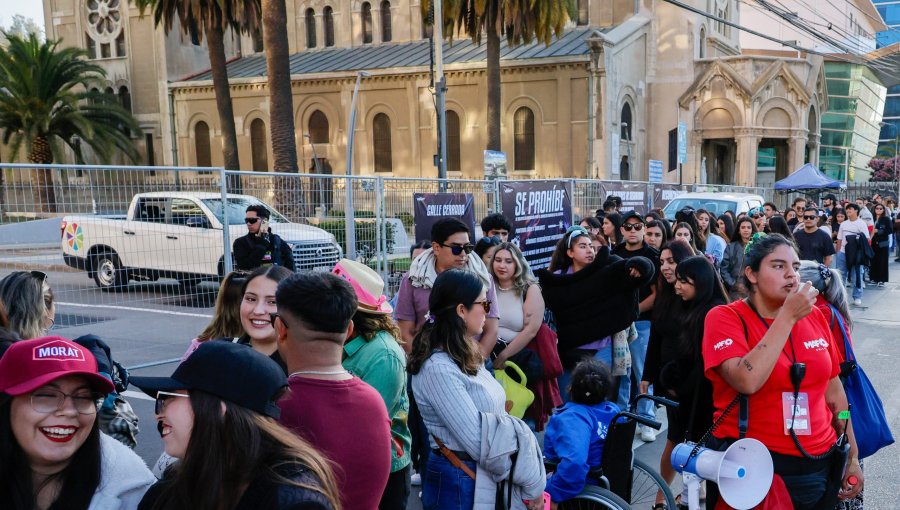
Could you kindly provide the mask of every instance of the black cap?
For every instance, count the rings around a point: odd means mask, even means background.
[[[823,196],[823,199],[828,199],[832,201],[832,202],[836,202],[837,200],[835,195],[830,193]]]
[[[275,361],[245,345],[224,341],[208,341],[202,343],[188,358],[177,367],[171,377],[131,377],[130,382],[150,396],[156,398],[158,391],[191,390],[200,390],[245,408],[276,419],[280,417],[280,410],[276,403],[276,399],[287,384],[287,379],[283,371]]]
[[[624,224],[630,219],[638,219],[642,223],[644,223],[644,217],[635,210],[632,210],[625,213],[622,219],[622,224]]]

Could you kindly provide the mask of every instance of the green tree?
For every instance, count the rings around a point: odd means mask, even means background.
[[[101,161],[108,162],[114,154],[122,153],[135,162],[139,156],[129,137],[129,132],[141,131],[132,115],[118,104],[114,96],[89,90],[105,79],[105,70],[86,59],[86,52],[77,48],[59,48],[60,41],[42,41],[34,32],[22,37],[6,33],[7,47],[0,50],[0,125],[3,143],[10,145],[10,154],[18,154],[22,148],[28,155],[28,161],[37,164],[47,164],[62,160],[65,147],[70,147],[78,161],[83,160],[82,142],[91,148]],[[57,212],[51,169],[35,169],[32,175],[35,202],[41,212]]]
[[[482,34],[486,35],[487,103],[488,150],[501,150],[500,118],[501,109],[500,40],[504,34],[510,47],[530,43],[535,39],[549,46],[553,36],[560,36],[566,23],[574,13],[573,0],[444,0],[442,6],[444,36],[451,40],[454,33],[463,33],[477,44],[481,43]],[[422,15],[427,15],[432,9],[432,0],[422,0]]]
[[[228,80],[224,36],[227,29],[231,29],[237,32],[255,34],[260,28],[261,11],[260,0],[131,0],[139,9],[142,16],[149,7],[153,12],[155,26],[162,25],[166,34],[170,32],[177,17],[183,34],[195,37],[201,42],[206,35],[207,46],[219,120],[223,136],[223,159],[225,169],[238,170],[240,166],[232,101]],[[240,190],[240,179],[232,179],[231,185],[236,191]]]
[[[269,94],[270,128],[275,172],[298,173],[298,166],[293,113],[292,92],[289,57],[289,47],[287,31],[287,17],[285,0],[262,0],[263,37],[266,59]],[[302,194],[298,178],[280,177],[275,182],[275,198],[281,212],[296,221],[302,213]]]

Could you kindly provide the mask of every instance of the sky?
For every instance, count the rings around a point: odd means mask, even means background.
[[[40,0],[0,0],[0,27],[6,28],[11,24],[12,18],[15,14],[20,14],[28,18],[32,18],[39,26],[43,27],[44,23],[43,18],[43,2]]]

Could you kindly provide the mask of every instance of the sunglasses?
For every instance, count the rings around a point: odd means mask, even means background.
[[[464,245],[458,245],[454,244],[452,245],[440,244],[440,246],[450,248],[453,255],[458,256],[464,252],[468,254],[472,253],[474,249],[474,245],[468,243]]]
[[[643,230],[644,225],[641,223],[628,223],[622,225],[622,228],[626,231],[630,232],[631,231],[639,231]]]
[[[156,400],[155,405],[155,414],[160,414],[165,408],[169,400],[174,397],[189,397],[189,395],[185,394],[169,392],[162,391],[158,391]]]
[[[817,219],[817,216],[813,215],[804,215],[803,218],[805,220],[813,220]]]
[[[759,214],[754,214],[749,216],[754,219],[758,219],[762,216]]]
[[[481,304],[483,308],[485,313],[490,313],[491,308],[492,304],[492,301],[488,300],[483,300],[485,301],[479,301],[473,302],[473,306],[477,304]]]
[[[259,218],[245,218],[245,223],[248,224],[255,224],[261,219]]]

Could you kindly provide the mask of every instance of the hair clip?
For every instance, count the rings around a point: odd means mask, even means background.
[[[430,324],[433,324],[435,321],[435,317],[429,312],[426,313],[424,317],[426,322]]]
[[[590,391],[585,391],[585,396],[589,396],[591,395]]]
[[[763,232],[755,232],[748,243],[744,249],[744,254],[746,255],[754,244],[768,236]]]
[[[820,263],[818,266],[819,275],[823,280],[828,281],[826,280],[832,276],[832,275],[831,271],[829,267],[825,265]]]

